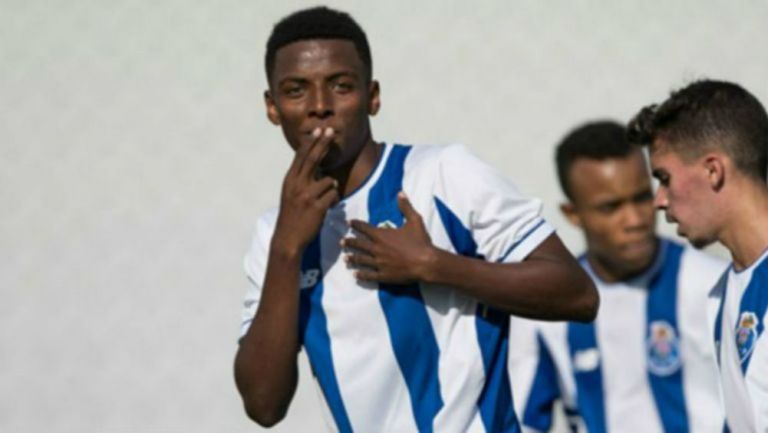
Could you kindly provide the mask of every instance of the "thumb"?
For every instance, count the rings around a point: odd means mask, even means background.
[[[412,221],[420,217],[416,210],[414,209],[405,193],[401,191],[397,194],[398,206],[400,210],[404,216],[407,221]]]

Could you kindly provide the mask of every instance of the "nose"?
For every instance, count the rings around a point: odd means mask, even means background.
[[[333,100],[329,89],[322,86],[313,91],[311,95],[309,116],[323,119],[330,117],[333,113]]]
[[[630,230],[637,229],[642,229],[648,226],[649,220],[648,216],[649,205],[644,207],[639,204],[633,203],[626,206],[624,213],[625,227]]]
[[[663,210],[667,209],[668,205],[668,199],[666,191],[663,187],[658,187],[654,196],[654,202],[653,200],[654,207],[658,209]]]

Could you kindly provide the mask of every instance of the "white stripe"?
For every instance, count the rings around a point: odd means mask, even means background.
[[[607,431],[613,432],[644,432],[663,431],[660,419],[646,374],[631,374],[627,372],[647,372],[646,358],[646,318],[647,292],[646,288],[634,288],[612,287],[601,291],[601,307],[596,324],[597,338],[603,363],[602,367]]]
[[[681,355],[683,362],[683,387],[690,432],[722,432],[724,417],[720,395],[720,387],[718,381],[717,368],[712,341],[713,335],[707,321],[708,294],[727,264],[690,248],[686,248],[682,254],[678,279],[678,309],[677,313]]]

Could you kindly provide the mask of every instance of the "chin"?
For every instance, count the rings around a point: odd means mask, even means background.
[[[704,238],[687,238],[693,247],[697,248],[698,249],[702,249],[710,245],[715,241],[714,239]]]

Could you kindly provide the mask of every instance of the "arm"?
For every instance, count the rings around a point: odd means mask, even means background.
[[[590,321],[594,319],[599,301],[597,291],[589,278],[566,249],[556,235],[552,234],[519,263],[496,263],[458,255],[439,249],[432,244],[420,215],[415,211],[403,193],[398,196],[400,208],[407,221],[401,228],[393,229],[376,228],[362,221],[352,221],[353,228],[364,236],[344,239],[344,246],[353,250],[347,259],[352,265],[366,267],[356,272],[358,279],[391,283],[401,283],[418,282],[451,286],[494,307],[512,314],[536,319]]]
[[[315,179],[315,172],[318,164],[327,151],[331,135],[316,133],[314,142],[299,148],[284,181],[279,214],[274,234],[270,244],[261,298],[251,325],[241,340],[234,367],[235,380],[248,416],[263,426],[272,426],[284,417],[296,388],[298,379],[297,368],[297,357],[299,349],[298,323],[299,309],[299,276],[303,251],[319,231],[327,209],[339,199],[335,181],[329,178]]]

